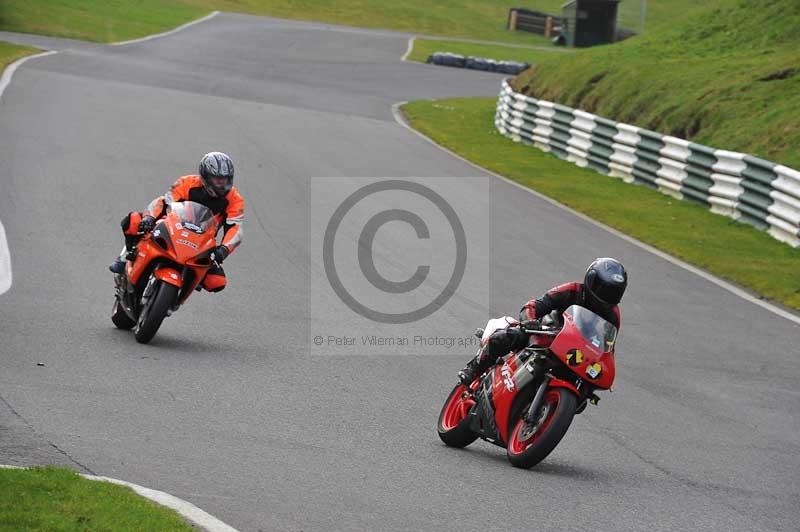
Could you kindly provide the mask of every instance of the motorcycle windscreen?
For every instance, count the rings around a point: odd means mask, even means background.
[[[184,201],[182,202],[175,202],[169,205],[170,212],[178,217],[183,228],[198,233],[202,233],[206,231],[214,225],[216,221],[212,212],[209,208],[201,204],[190,201]]]
[[[585,340],[601,352],[609,352],[613,351],[617,336],[618,330],[614,325],[588,309],[577,305],[572,305],[565,311],[565,315],[569,316],[571,322]]]

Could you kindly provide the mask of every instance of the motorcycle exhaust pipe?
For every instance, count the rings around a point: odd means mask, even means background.
[[[552,374],[546,373],[538,388],[531,404],[527,412],[524,417],[525,422],[532,425],[536,420],[536,415],[544,399],[544,396],[549,384]]]

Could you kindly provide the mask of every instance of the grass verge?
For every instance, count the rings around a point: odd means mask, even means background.
[[[0,4],[0,30],[41,34],[99,42],[112,42],[132,39],[162,32],[207,14],[211,9],[201,5],[193,5],[181,1],[167,0],[4,0]]]
[[[477,164],[525,185],[601,222],[686,261],[789,307],[800,310],[800,251],[775,240],[767,234],[728,218],[711,213],[703,207],[686,201],[679,201],[646,187],[627,184],[620,179],[606,176],[578,167],[532,147],[510,141],[497,132],[493,124],[496,100],[492,98],[459,98],[445,100],[412,102],[403,106],[402,110],[412,126],[438,143]]]
[[[40,52],[38,49],[24,46],[20,46],[5,42],[0,41],[0,75],[1,75],[6,66],[25,56]]]
[[[413,44],[413,48],[407,59],[424,63],[433,52],[449,52],[468,56],[472,56],[502,60],[508,60],[534,64],[542,57],[551,53],[546,50],[504,46],[500,45],[416,38]],[[548,46],[548,41],[542,40],[542,46]]]
[[[164,31],[215,10],[378,28],[526,44],[538,44],[541,38],[525,32],[510,32],[505,29],[508,9],[516,5],[513,1],[479,0],[404,0],[395,3],[382,0],[302,0],[118,0],[3,0],[0,4],[0,30],[36,33],[104,42],[126,40]],[[551,8],[557,3],[553,0],[539,0]]]
[[[214,10],[246,13],[292,19],[309,20],[374,28],[384,28],[422,34],[449,36],[523,44],[541,44],[544,37],[524,32],[510,32],[505,29],[509,9],[520,5],[511,0],[438,0],[404,0],[400,2],[388,2],[383,0],[228,0],[3,0],[0,4],[0,29],[75,38],[101,42],[109,42],[132,39],[167,30]],[[650,0],[647,11],[648,25],[671,22],[677,13],[683,13],[696,0]],[[622,2],[620,9],[620,24],[627,25],[627,20],[640,20],[642,2]],[[560,14],[563,0],[533,0],[526,3],[524,7],[555,14]]]
[[[67,469],[51,467],[27,469],[0,469],[0,531],[47,530],[69,531],[112,530],[119,532],[148,530],[153,531],[190,531],[195,530],[176,513],[135,494],[130,488],[103,482],[88,480]]]

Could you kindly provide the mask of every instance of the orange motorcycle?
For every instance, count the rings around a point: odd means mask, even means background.
[[[119,329],[133,329],[136,340],[141,343],[147,343],[154,337],[164,319],[178,309],[198,287],[213,264],[218,222],[210,209],[196,202],[186,201],[169,204],[166,216],[157,221],[152,232],[143,234],[134,251],[135,258],[126,262],[125,274],[115,274],[116,294],[111,319]]]

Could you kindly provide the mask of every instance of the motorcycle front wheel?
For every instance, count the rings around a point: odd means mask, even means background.
[[[562,388],[550,388],[545,393],[545,397],[536,420],[531,424],[527,423],[524,418],[532,399],[519,402],[515,407],[509,419],[509,435],[507,449],[507,456],[512,465],[521,468],[528,469],[545,459],[559,443],[567,431],[575,414],[578,401],[576,395],[569,390]]]
[[[468,413],[474,403],[467,391],[467,387],[459,383],[451,392],[444,404],[438,420],[438,433],[441,440],[450,447],[463,448],[475,441],[478,437],[470,430]]]
[[[158,281],[153,294],[141,310],[138,320],[134,329],[134,335],[137,342],[142,343],[147,343],[154,337],[167,313],[177,299],[178,288],[168,283]]]

